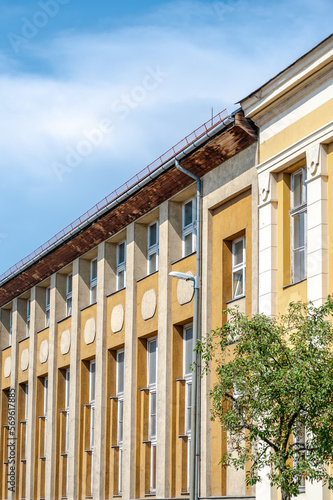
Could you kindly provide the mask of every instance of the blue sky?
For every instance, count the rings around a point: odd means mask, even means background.
[[[0,167],[1,175],[0,216],[0,274],[47,240],[209,118],[213,107],[215,114],[225,108],[231,113],[237,106],[237,102],[306,52],[331,33],[333,6],[331,0],[294,0],[270,1],[256,0],[176,1],[131,1],[123,2],[111,0],[82,1],[76,0],[2,0],[0,4]],[[88,151],[81,147],[88,139],[91,145]]]

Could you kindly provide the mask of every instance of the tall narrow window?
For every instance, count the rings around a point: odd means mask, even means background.
[[[244,295],[245,295],[245,277],[246,257],[245,236],[237,239],[232,242],[232,298],[235,299]]]
[[[47,445],[47,418],[48,398],[48,379],[46,376],[43,381],[44,389],[44,437],[44,457],[46,457]]]
[[[158,270],[158,255],[159,251],[158,238],[159,225],[157,221],[148,226],[148,254],[147,258],[148,262],[148,274],[151,274]]]
[[[69,462],[68,458],[69,446],[69,411],[70,389],[70,370],[66,368],[65,377],[65,394],[64,409],[62,412],[65,418],[65,449],[63,454],[66,458],[66,497],[68,494],[68,480]]]
[[[24,420],[20,422],[22,426],[23,432],[22,440],[24,443],[24,453],[22,457],[20,457],[24,460],[26,460],[26,455],[28,436],[27,432],[28,412],[28,383],[22,384],[22,388],[24,393]]]
[[[123,289],[126,285],[126,242],[124,241],[117,245],[117,290],[119,290]]]
[[[116,395],[118,399],[118,411],[117,434],[117,442],[119,449],[119,469],[118,484],[119,494],[123,493],[122,492],[122,479],[123,445],[123,412],[124,390],[124,349],[117,350],[116,359],[117,366],[116,377]]]
[[[72,274],[68,274],[66,280],[66,316],[71,316],[72,312]]]
[[[147,347],[148,358],[147,367],[147,386],[149,390],[149,438],[151,449],[150,472],[150,490],[152,493],[156,491],[156,457],[157,435],[157,397],[156,393],[157,373],[157,339],[156,337],[147,341]]]
[[[293,433],[293,441],[295,452],[293,458],[294,463],[294,467],[304,459],[304,455],[305,453],[304,449],[306,441],[306,437],[305,426],[301,425],[297,422],[296,423],[295,429]],[[299,492],[305,492],[305,479],[302,475],[299,488]]]
[[[306,169],[302,168],[291,175],[291,207],[290,211],[291,221],[291,278],[293,284],[306,278],[306,226],[307,200],[306,177]]]
[[[10,310],[9,317],[9,346],[13,345],[12,344],[12,337],[13,321],[13,314],[12,310]]]
[[[192,372],[191,367],[193,356],[193,325],[189,325],[184,327],[183,332],[183,376],[185,380],[185,433],[188,437],[187,456],[187,489],[189,492],[190,476],[190,464],[191,442],[191,420],[192,398]]]
[[[26,337],[29,337],[30,335],[30,321],[31,307],[31,303],[30,299],[27,300],[26,309]]]
[[[93,490],[93,484],[94,486],[93,477],[94,479],[93,471],[93,467],[94,445],[94,431],[95,409],[95,360],[90,362],[89,371],[90,371],[89,390],[89,394],[90,416],[90,440],[91,462],[91,493]]]
[[[93,259],[90,264],[90,304],[92,304],[96,303],[97,299],[97,259]]]
[[[192,199],[183,204],[182,223],[182,229],[183,251],[183,257],[189,255],[196,250],[196,199]]]
[[[50,323],[50,287],[48,287],[46,288],[45,303],[45,327],[49,327]]]

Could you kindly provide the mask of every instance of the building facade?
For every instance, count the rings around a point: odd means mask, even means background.
[[[115,193],[0,278],[0,349],[1,390],[0,413],[0,499],[85,499],[180,498],[188,496],[191,436],[192,372],[190,368],[193,345],[193,283],[170,278],[171,270],[196,275],[196,255],[200,251],[200,330],[204,333],[222,324],[222,309],[237,304],[248,316],[259,311],[273,316],[283,312],[291,300],[312,300],[319,305],[333,288],[333,121],[333,36],[329,38],[241,102],[241,108],[228,117],[221,114],[189,136],[177,149],[172,149],[119,194]],[[245,485],[245,471],[225,470],[218,463],[227,446],[220,424],[210,420],[209,390],[214,378],[209,374],[202,378],[200,392],[200,428],[199,497],[211,497],[272,499],[278,498],[263,475],[263,481],[255,490]],[[190,174],[201,178],[201,244],[197,246],[196,184]],[[305,500],[331,498],[321,485],[304,484]],[[181,171],[175,166],[175,159],[187,173]]]

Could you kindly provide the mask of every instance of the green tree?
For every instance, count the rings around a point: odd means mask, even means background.
[[[226,432],[228,444],[228,453],[220,459],[223,466],[231,465],[239,469],[248,463],[250,468],[246,476],[247,484],[253,485],[260,481],[260,471],[266,466],[270,467],[269,482],[282,490],[282,500],[288,500],[299,492],[303,480],[317,481],[321,480],[333,490],[333,478],[329,473],[329,464],[333,457],[333,331],[330,317],[333,312],[333,299],[329,297],[323,306],[316,308],[311,304],[291,303],[286,314],[278,318],[271,318],[261,314],[248,318],[236,309],[225,311],[229,318],[224,326],[212,332],[197,345],[203,361],[203,369],[207,371],[212,366],[217,375],[211,391],[212,407],[212,419],[219,419]]]

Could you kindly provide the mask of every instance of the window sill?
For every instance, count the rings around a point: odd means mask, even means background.
[[[157,270],[153,272],[149,274],[148,274],[145,276],[137,280],[137,284],[138,283],[152,276],[157,273],[158,273],[158,270]]]
[[[303,282],[307,280],[307,278],[305,278],[303,279],[293,283],[291,283],[282,287],[283,290],[298,284]]]
[[[245,298],[247,296],[244,294],[240,296],[239,296],[228,301],[225,303],[228,305],[232,303],[237,302],[237,301]]]

